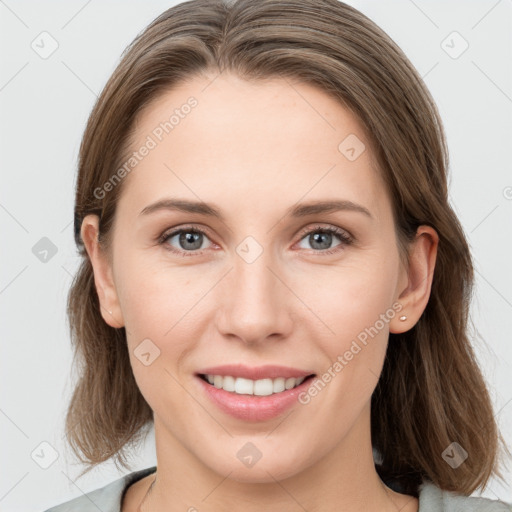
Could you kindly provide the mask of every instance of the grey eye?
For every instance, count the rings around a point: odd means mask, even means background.
[[[170,234],[165,240],[166,243],[168,243],[178,250],[189,251],[194,251],[199,250],[204,248],[203,243],[207,238],[204,233],[194,230],[181,230]],[[177,239],[178,246],[172,243],[172,239]]]
[[[342,243],[341,241],[333,247],[332,245],[334,237],[340,239],[340,236],[334,233],[323,230],[316,230],[309,233],[300,241],[306,240],[310,243],[310,247],[305,247],[301,246],[301,248],[312,249],[321,251],[323,250],[330,249]]]

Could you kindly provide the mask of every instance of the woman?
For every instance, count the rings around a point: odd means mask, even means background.
[[[447,148],[437,108],[419,76],[397,45],[365,15],[336,0],[223,1],[192,0],[165,11],[129,47],[93,109],[81,146],[75,210],[75,236],[83,261],[69,295],[69,314],[77,354],[84,363],[67,415],[68,438],[79,459],[91,468],[111,457],[126,468],[126,450],[154,424],[158,466],[134,472],[100,489],[50,510],[146,511],[295,510],[380,511],[511,510],[506,503],[468,496],[498,473],[500,437],[485,384],[466,334],[473,273],[468,243],[447,198]]]

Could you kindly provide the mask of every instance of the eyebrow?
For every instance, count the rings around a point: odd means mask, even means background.
[[[290,215],[293,217],[303,217],[323,213],[328,213],[338,211],[351,211],[361,213],[373,219],[373,217],[368,209],[363,206],[348,200],[325,200],[321,201],[313,201],[292,206],[285,212],[285,216]],[[211,204],[200,201],[194,201],[182,199],[166,198],[158,201],[147,206],[141,211],[139,215],[146,215],[163,210],[179,211],[189,213],[196,213],[217,218],[224,222],[224,218],[219,208]]]

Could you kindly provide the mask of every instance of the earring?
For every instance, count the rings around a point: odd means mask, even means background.
[[[112,315],[112,311],[108,311],[110,315]]]
[[[407,318],[407,316],[403,315],[404,316],[400,316],[399,319],[401,321],[405,321]]]

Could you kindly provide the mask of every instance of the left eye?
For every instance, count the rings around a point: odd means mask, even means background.
[[[333,241],[333,238],[338,238],[341,242],[333,247],[337,247],[340,245],[349,244],[351,240],[344,232],[333,228],[317,228],[305,234],[301,241],[305,240],[309,241],[312,249],[324,252],[332,252],[328,249],[334,249],[331,245]]]

